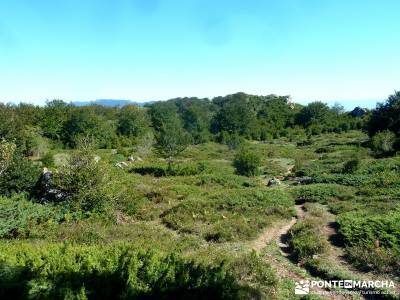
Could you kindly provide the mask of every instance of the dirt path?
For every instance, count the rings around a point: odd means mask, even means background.
[[[268,243],[272,241],[276,241],[279,247],[288,247],[284,242],[286,240],[287,234],[290,229],[297,221],[299,219],[303,218],[304,214],[304,211],[301,205],[295,205],[297,217],[292,217],[290,221],[281,221],[277,222],[266,228],[252,244],[252,248],[259,253]]]
[[[296,217],[292,217],[290,221],[283,221],[277,222],[265,229],[256,240],[252,241],[252,248],[258,253],[264,251],[270,244],[278,246],[279,251],[272,253],[268,251],[261,254],[266,257],[271,266],[275,271],[279,278],[286,278],[296,282],[305,281],[309,280],[311,276],[305,272],[305,270],[298,267],[291,262],[288,257],[290,254],[289,247],[287,243],[288,232],[292,226],[296,224],[297,221],[303,219],[306,214],[302,205],[295,205],[296,213]],[[327,299],[349,299],[341,295],[323,295]],[[327,289],[313,288],[313,291],[322,294],[329,292]]]

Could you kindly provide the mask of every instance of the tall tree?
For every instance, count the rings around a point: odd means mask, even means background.
[[[169,164],[170,169],[172,162],[175,157],[186,149],[190,142],[190,137],[188,133],[183,129],[178,119],[176,118],[163,123],[156,135],[156,148],[159,154],[163,157],[167,159]]]
[[[149,118],[145,110],[134,105],[129,105],[122,108],[121,109],[118,114],[117,125],[117,129],[120,134],[133,138],[141,137],[145,132],[149,130],[150,124]]]
[[[383,103],[379,103],[376,108],[372,113],[370,120],[368,123],[368,131],[371,136],[380,131],[389,130],[395,133],[399,138],[400,134],[400,91],[398,91],[388,97],[388,99]]]
[[[69,112],[71,108],[68,104],[61,100],[53,100],[48,102],[47,102],[42,114],[41,127],[43,131],[44,136],[54,140],[61,140],[62,138],[64,126],[69,116]]]
[[[107,148],[111,147],[114,143],[115,139],[115,130],[111,122],[95,114],[91,107],[84,108],[75,108],[71,113],[68,119],[65,123],[63,129],[64,133],[63,136],[63,140],[65,144],[73,148],[77,146],[77,140],[80,138],[89,136],[95,140],[99,147],[103,148]]]
[[[302,109],[298,115],[298,116],[297,120],[299,124],[305,126],[303,127],[307,127],[314,124],[321,124],[325,122],[329,116],[330,110],[327,104],[317,101],[318,102],[314,102],[310,103]]]

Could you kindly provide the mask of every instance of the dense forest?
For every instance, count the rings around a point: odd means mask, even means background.
[[[20,150],[27,156],[34,156],[45,149],[38,147],[51,147],[76,148],[78,138],[90,136],[99,148],[115,148],[135,145],[148,134],[159,135],[171,131],[179,133],[187,144],[199,144],[210,141],[225,143],[241,138],[260,141],[266,141],[281,137],[300,138],[322,133],[346,131],[365,128],[368,117],[354,117],[345,111],[339,104],[332,107],[320,102],[314,102],[304,106],[290,102],[290,98],[272,95],[268,96],[256,96],[238,93],[222,97],[217,97],[213,99],[183,98],[172,99],[164,102],[157,102],[142,108],[132,105],[119,108],[95,105],[82,107],[70,105],[60,100],[48,101],[44,107],[27,104],[11,105],[1,104],[0,109],[1,124],[0,131],[1,137],[8,140],[15,140]],[[372,126],[377,131],[381,131],[388,127],[393,130],[392,125],[382,123],[376,117],[375,120],[380,126]],[[384,107],[377,109],[383,113]]]
[[[293,103],[288,96],[258,96],[241,93],[211,99],[179,98],[138,106],[110,107],[95,105],[77,107],[60,100],[48,101],[45,106],[0,104],[0,297],[40,299],[94,299],[131,298],[172,299],[191,297],[195,299],[290,299],[294,280],[305,278],[346,279],[371,273],[398,281],[400,265],[400,159],[400,92],[396,92],[370,111],[358,108],[348,113],[339,103],[331,107],[321,101],[302,105]],[[266,237],[269,229],[293,218],[298,220],[288,231],[287,250],[294,264]],[[331,246],[326,236],[332,230],[336,233],[341,243]],[[341,270],[331,259],[339,252],[346,258]],[[324,222],[335,223],[336,228],[324,228]]]

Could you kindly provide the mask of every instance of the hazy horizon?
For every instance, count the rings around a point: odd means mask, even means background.
[[[101,100],[129,101],[133,102],[142,103],[148,103],[156,101],[165,101],[176,98],[195,97],[200,98],[207,98],[211,100],[215,97],[230,95],[228,94],[224,95],[217,95],[213,97],[184,96],[179,96],[166,99],[133,99],[111,98],[85,99],[64,99],[58,98],[41,100],[33,101],[5,101],[0,98],[0,103],[6,104],[8,103],[15,104],[24,103],[42,106],[46,104],[46,101],[50,101],[55,99],[64,101],[68,103],[77,102],[93,102]],[[320,101],[328,104],[331,106],[338,103],[342,105],[347,110],[351,110],[358,106],[364,108],[372,109],[375,108],[377,103],[385,101],[387,97],[383,99],[359,99],[337,100],[326,100],[326,101],[318,99],[311,100],[297,99],[292,99],[293,102],[301,104],[307,104],[316,101]],[[263,95],[269,95],[268,93]],[[284,96],[283,94],[278,96]],[[229,94],[234,94],[233,92]]]

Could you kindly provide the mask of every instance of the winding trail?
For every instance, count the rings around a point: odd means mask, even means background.
[[[289,230],[300,220],[304,219],[306,216],[306,212],[303,205],[295,205],[296,217],[292,217],[290,221],[280,221],[273,224],[264,230],[257,239],[252,242],[252,248],[259,254],[265,247],[272,242],[276,244],[279,248],[277,255],[271,254],[267,255],[268,262],[275,271],[279,278],[287,278],[297,282],[310,280],[311,277],[304,268],[300,268],[304,272],[304,276],[301,272],[293,270],[297,267],[289,258],[291,254],[287,242]],[[336,299],[340,300],[349,298],[348,296],[339,294],[333,294],[329,295],[330,290],[316,287],[314,287],[312,292],[316,292],[321,295],[321,298],[330,299]]]
[[[295,206],[297,217],[292,217],[288,224],[285,220],[277,222],[266,228],[252,244],[252,248],[259,253],[268,243],[272,241],[276,241],[278,245],[281,249],[289,247],[285,242],[287,239],[287,235],[290,229],[298,220],[304,218],[304,210],[301,204]],[[286,256],[286,252],[282,251],[282,254]]]

